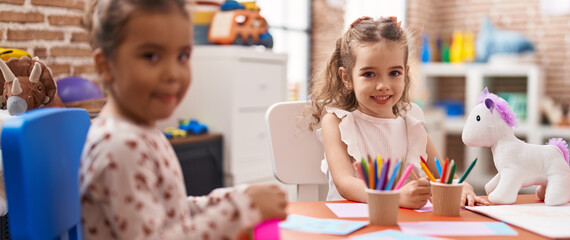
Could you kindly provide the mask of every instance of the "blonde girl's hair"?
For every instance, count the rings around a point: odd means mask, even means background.
[[[105,56],[112,57],[115,52],[116,47],[122,42],[125,36],[124,28],[133,11],[140,9],[151,12],[168,12],[174,10],[178,10],[186,17],[191,18],[187,9],[187,4],[185,0],[92,0],[87,5],[86,13],[81,20],[81,24],[87,31],[89,35],[90,43],[93,49],[101,48]]]
[[[352,71],[354,66],[356,49],[364,44],[371,44],[383,42],[391,44],[401,44],[404,48],[404,64],[407,65],[408,59],[408,39],[407,34],[396,21],[396,17],[382,18],[375,20],[369,17],[363,17],[356,20],[344,34],[337,40],[335,49],[327,63],[326,69],[316,75],[311,84],[311,93],[309,97],[311,99],[313,111],[312,113],[313,121],[309,127],[312,130],[321,120],[326,106],[331,106],[350,111],[356,109],[358,105],[354,91],[347,89],[343,83],[341,77],[338,73],[339,67],[344,67],[347,71],[348,81],[352,82]],[[403,116],[400,110],[409,107],[409,87],[410,81],[409,72],[404,79],[405,85],[402,97],[393,108],[393,113],[397,116]]]

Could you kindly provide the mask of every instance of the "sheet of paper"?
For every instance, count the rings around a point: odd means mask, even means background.
[[[292,214],[287,217],[286,221],[280,222],[279,227],[283,229],[315,233],[327,234],[342,235],[346,235],[363,227],[369,224],[367,221],[353,221],[333,219],[314,218],[295,214]]]
[[[398,224],[402,232],[409,234],[427,235],[436,236],[484,236],[507,235],[518,235],[518,233],[506,224],[501,222],[468,222],[446,221],[425,221],[423,222],[400,222]]]
[[[365,218],[369,217],[368,210],[368,205],[365,203],[324,203],[337,217],[342,218]],[[433,209],[433,205],[428,201],[424,207],[414,210],[420,212],[431,212]]]
[[[503,221],[508,223],[551,238],[570,238],[570,228],[568,223],[570,223],[570,204],[567,204],[559,206],[548,206],[543,203],[538,203],[534,204],[499,205],[491,206],[483,206],[467,207],[468,210],[481,213],[498,220]]]
[[[415,211],[420,212],[429,212],[433,211],[433,206],[431,202],[429,200],[422,208],[416,209],[415,210]]]
[[[399,231],[391,230],[382,230],[384,231],[380,231],[367,234],[359,235],[351,238],[348,240],[438,240],[443,238],[438,238],[411,234],[407,234]]]
[[[325,203],[325,204],[337,217],[342,218],[366,218],[369,216],[368,211],[368,205],[365,203]]]

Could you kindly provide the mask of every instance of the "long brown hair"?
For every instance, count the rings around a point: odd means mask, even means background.
[[[343,83],[341,76],[337,73],[340,67],[344,67],[348,73],[352,73],[356,57],[354,50],[363,44],[378,43],[385,40],[389,43],[401,44],[405,48],[404,64],[407,65],[408,61],[408,54],[409,50],[407,33],[400,27],[400,23],[397,23],[395,17],[386,18],[382,18],[375,20],[369,17],[363,17],[356,20],[346,32],[341,37],[337,39],[335,49],[330,58],[325,69],[316,75],[312,82],[311,87],[312,91],[309,97],[311,100],[313,108],[312,116],[314,120],[309,127],[312,130],[320,121],[326,106],[331,106],[350,111],[354,110],[358,107],[358,103],[354,91],[347,89]],[[401,115],[400,109],[407,107],[410,100],[409,93],[409,87],[410,81],[409,72],[404,79],[405,85],[402,97],[392,109],[394,114],[398,116]],[[352,74],[347,74],[348,81],[352,82]]]

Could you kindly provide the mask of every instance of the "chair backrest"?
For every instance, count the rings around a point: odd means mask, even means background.
[[[308,125],[310,121],[310,115],[303,114],[306,108],[307,102],[303,101],[296,102],[280,102],[273,105],[266,111],[266,120],[268,127],[269,137],[272,155],[274,175],[281,182],[287,184],[295,184],[299,187],[297,191],[299,201],[314,201],[318,200],[318,185],[327,183],[326,177],[320,170],[321,161],[324,157],[324,152],[322,144],[317,138],[316,134],[308,129]]]
[[[68,108],[41,108],[27,112],[20,116],[6,120],[2,125],[1,142],[9,220],[10,234],[13,239],[81,239],[81,214],[79,188],[79,167],[81,155],[90,123],[89,114],[84,109]]]

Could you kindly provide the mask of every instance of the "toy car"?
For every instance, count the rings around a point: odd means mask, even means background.
[[[164,129],[163,132],[167,138],[179,138],[186,137],[187,135],[186,131],[181,129],[179,129],[172,127],[168,127]]]
[[[247,8],[230,7],[222,8],[222,10],[227,9],[227,10],[218,12],[215,14],[209,29],[208,37],[208,41],[212,43],[225,44],[250,45],[258,44],[270,48],[273,46],[273,41],[268,32],[268,25],[265,19],[259,13],[259,9],[250,4]],[[225,5],[236,5],[234,4],[229,4],[234,1],[227,1],[222,7]]]
[[[198,122],[197,120],[193,119],[185,119],[179,121],[179,129],[186,131],[189,134],[204,134],[208,132],[208,127],[205,125]]]

